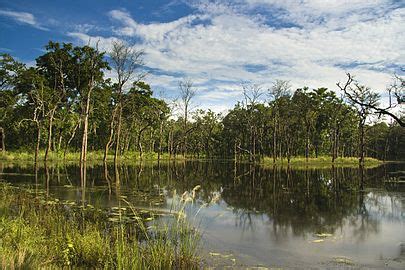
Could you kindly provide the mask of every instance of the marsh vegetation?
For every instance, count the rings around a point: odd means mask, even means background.
[[[403,103],[404,79],[395,75],[389,89],[390,102],[388,108],[380,107],[381,97],[347,73],[347,82],[337,82],[338,92],[321,87],[310,89],[304,86],[294,90],[288,81],[275,80],[268,90],[253,82],[241,83],[240,100],[226,113],[198,109],[194,99],[199,93],[198,85],[185,78],[178,83],[179,95],[171,99],[157,94],[148,83],[143,61],[144,52],[123,42],[113,42],[109,52],[100,51],[97,44],[81,46],[50,41],[32,66],[27,66],[6,53],[0,56],[0,239],[0,263],[3,268],[45,268],[192,269],[209,265],[212,257],[221,258],[213,266],[236,267],[271,265],[312,267],[327,262],[369,264],[374,268],[388,263],[400,268],[404,265],[403,256],[392,243],[404,229],[403,214],[403,193],[388,192],[383,180],[394,165],[383,160],[405,160],[405,132],[402,111],[392,111]],[[339,253],[341,257],[331,258],[328,253],[313,247],[321,243],[328,252]],[[383,114],[395,120],[389,123],[380,119]]]
[[[172,162],[156,161],[116,165],[99,163],[88,163],[86,173],[86,180],[82,178],[81,168],[76,164],[56,163],[40,164],[8,162],[1,163],[0,176],[2,182],[2,242],[3,265],[18,266],[18,261],[36,266],[45,264],[57,267],[67,266],[63,251],[72,246],[76,248],[70,252],[70,264],[76,266],[127,268],[129,264],[139,267],[159,268],[163,264],[174,268],[207,267],[251,267],[256,266],[294,268],[305,266],[309,268],[329,265],[378,268],[387,264],[394,269],[403,269],[405,256],[401,250],[402,232],[405,228],[403,220],[404,193],[385,185],[383,180],[393,171],[404,170],[403,164],[386,164],[366,169],[362,174],[357,166],[344,167],[325,165],[319,166],[267,166],[225,161],[183,161]],[[7,255],[16,250],[22,251],[18,258]]]
[[[187,203],[185,197],[173,211],[167,211],[164,215],[165,223],[154,221],[160,213],[136,209],[122,196],[117,207],[108,208],[96,206],[83,202],[79,204],[75,201],[60,200],[50,196],[43,190],[25,186],[14,186],[0,181],[0,194],[2,199],[0,203],[0,261],[2,269],[17,269],[79,267],[85,268],[124,269],[196,269],[200,267],[201,263],[198,253],[199,247],[199,233],[185,221],[181,204]]]

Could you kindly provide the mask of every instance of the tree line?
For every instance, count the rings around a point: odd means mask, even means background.
[[[157,153],[159,159],[164,154],[171,158],[178,156],[190,157],[247,159],[251,161],[258,161],[269,156],[275,161],[300,156],[307,158],[327,155],[333,158],[358,156],[361,164],[366,156],[385,160],[392,159],[405,159],[405,139],[404,118],[401,112],[394,114],[391,110],[404,102],[404,79],[396,75],[394,83],[389,88],[390,104],[385,108],[380,106],[380,97],[365,86],[360,84],[349,74],[346,82],[336,84],[343,94],[340,98],[336,93],[325,88],[310,89],[306,87],[293,90],[288,81],[277,80],[269,90],[253,84],[243,84],[243,99],[224,115],[208,110],[195,109],[193,104],[197,91],[190,79],[179,82],[179,98],[172,102],[155,97],[143,71],[143,53],[121,42],[114,42],[109,53],[99,51],[97,46],[75,46],[69,43],[48,42],[45,53],[37,58],[35,66],[29,67],[7,54],[2,54],[0,60],[0,149],[29,151],[34,152],[37,161],[40,150],[44,149],[44,160],[48,159],[50,152],[66,153],[70,151],[80,153],[80,161],[86,161],[88,151],[103,151],[105,161],[111,151],[116,161],[127,152],[138,152],[141,159],[145,152]],[[396,120],[390,124],[383,121],[369,121],[386,114]],[[106,72],[114,75],[108,79]]]

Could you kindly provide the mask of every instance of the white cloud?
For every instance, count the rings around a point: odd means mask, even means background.
[[[114,20],[119,22],[124,26],[115,29],[115,33],[119,35],[126,36],[137,36],[143,38],[147,42],[162,41],[165,37],[165,35],[178,29],[181,27],[189,25],[192,22],[197,19],[204,19],[200,16],[192,15],[181,18],[175,21],[170,22],[166,23],[150,24],[140,24],[133,20],[131,16],[128,12],[120,10],[113,10],[109,12],[109,16]]]
[[[280,7],[289,10],[303,10],[308,11],[312,13],[339,13],[348,12],[361,9],[380,7],[381,5],[385,5],[390,3],[392,1],[386,0],[245,0],[245,2],[251,5],[267,5]]]
[[[40,25],[40,23],[38,22],[33,14],[25,12],[20,12],[5,10],[0,10],[0,16],[5,16],[10,18],[18,22],[25,24],[27,24],[35,28],[42,30],[48,30],[48,29]]]
[[[108,38],[100,36],[92,36],[86,33],[82,32],[71,32],[67,35],[78,40],[80,43],[85,44],[89,44],[89,45],[94,47],[98,46],[98,50],[108,52],[111,51],[111,50],[113,43],[118,41],[122,41],[121,39],[114,37],[108,37]]]
[[[113,32],[121,38],[130,37],[139,38],[140,42],[136,46],[145,49],[145,62],[149,68],[160,70],[159,74],[153,74],[146,79],[154,86],[172,93],[177,87],[180,77],[190,77],[203,93],[198,97],[202,102],[217,103],[222,100],[224,104],[234,103],[238,95],[231,92],[240,93],[240,81],[252,81],[268,88],[275,79],[289,79],[294,87],[327,87],[336,90],[335,82],[345,80],[345,72],[350,71],[363,83],[379,91],[383,91],[393,72],[392,66],[404,66],[405,62],[403,29],[405,24],[405,8],[393,8],[388,0],[365,1],[357,0],[348,1],[314,0],[289,1],[273,0],[241,0],[236,2],[222,1],[211,2],[200,1],[195,4],[196,12],[171,22],[140,24],[127,11],[115,10],[108,13],[110,17],[116,24]],[[107,48],[115,38],[91,37]],[[256,7],[268,6],[271,10],[260,15],[251,12]],[[90,38],[90,34],[78,33],[71,33],[71,35],[85,42]],[[270,21],[275,18],[286,20],[276,27]],[[300,27],[282,27],[289,22],[300,25]],[[271,8],[277,8],[285,11],[281,12]],[[309,19],[311,17],[324,20]],[[213,89],[208,92],[203,89]]]

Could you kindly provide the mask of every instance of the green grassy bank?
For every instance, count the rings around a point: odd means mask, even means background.
[[[199,234],[190,226],[179,212],[175,216],[166,217],[165,222],[152,221],[154,216],[150,213],[139,212],[123,200],[123,206],[113,213],[90,205],[78,205],[74,202],[62,202],[32,189],[15,187],[0,181],[0,269],[57,269],[61,268],[102,269],[196,269],[201,267],[201,260],[197,254],[199,247]]]
[[[4,152],[0,152],[0,160],[13,161],[34,161],[36,155],[32,152],[22,151],[8,151]],[[80,152],[67,152],[65,156],[63,152],[50,152],[48,155],[48,161],[74,161],[76,162],[80,160]],[[87,154],[87,160],[91,162],[92,161],[103,161],[104,155],[104,151],[89,151]],[[127,152],[123,155],[119,157],[121,161],[130,161],[139,160],[140,156],[139,152]],[[158,153],[143,153],[142,158],[144,160],[158,160]],[[38,158],[39,161],[43,161],[45,156],[45,152],[40,150]],[[109,152],[111,153],[107,156],[107,160],[110,161],[114,160],[113,150]],[[160,158],[163,159],[169,159],[169,155],[167,153],[163,153]],[[183,157],[179,155],[175,159],[180,159]]]
[[[282,165],[301,166],[318,167],[322,167],[326,166],[329,167],[332,165],[343,167],[359,167],[359,159],[356,157],[343,157],[336,158],[334,162],[332,162],[332,157],[326,156],[320,156],[316,158],[308,158],[308,160],[304,157],[291,157],[290,162],[285,158],[279,159],[278,158],[274,164],[273,158],[269,157],[265,157],[262,162],[263,165],[271,165],[275,164],[278,165]],[[376,159],[367,157],[365,160],[365,167],[374,167],[383,164],[383,161]]]
[[[289,165],[294,166],[302,166],[321,167],[330,166],[333,164],[336,166],[353,167],[358,167],[359,162],[357,157],[337,157],[334,162],[332,162],[332,157],[328,156],[319,156],[318,158],[310,157],[308,160],[304,157],[291,157],[290,162],[285,158],[277,159],[275,164],[272,157],[265,157],[258,163],[267,166],[277,164],[275,165],[285,166]],[[12,162],[27,161],[34,161],[34,153],[19,151],[12,152],[7,151],[5,152],[0,152],[0,160]],[[48,157],[48,162],[78,162],[80,159],[80,152],[69,152],[65,155],[60,152],[51,152]],[[139,152],[127,152],[120,157],[120,162],[127,163],[141,160]],[[104,159],[104,151],[89,151],[87,157],[88,162],[100,163]],[[177,155],[176,157],[170,157],[168,153],[163,153],[160,157],[161,160],[198,160],[195,156],[190,156],[185,158],[181,155]],[[153,152],[145,152],[142,157],[142,161],[158,161],[158,154]],[[365,166],[372,167],[381,165],[384,162],[377,159],[367,157],[365,160]],[[45,153],[42,150],[39,154],[39,161],[43,161]],[[107,158],[108,161],[112,161],[115,159],[111,151]],[[203,155],[199,159],[204,160]]]

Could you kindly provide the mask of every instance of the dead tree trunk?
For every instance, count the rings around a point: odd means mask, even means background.
[[[88,85],[90,85],[87,95],[86,105],[85,110],[83,122],[84,122],[83,129],[82,145],[81,152],[81,162],[86,162],[87,156],[87,151],[88,131],[88,122],[90,110],[90,102],[91,94],[93,87],[93,82],[92,82]]]
[[[110,133],[109,138],[105,146],[105,148],[103,160],[105,163],[107,160],[108,152],[113,140],[114,132],[114,126],[116,111],[114,108],[110,124]]]
[[[48,135],[48,141],[47,148],[46,148],[44,160],[47,161],[48,159],[48,155],[51,150],[52,144],[52,132],[54,116],[57,107],[56,106],[50,111],[49,118]]]

